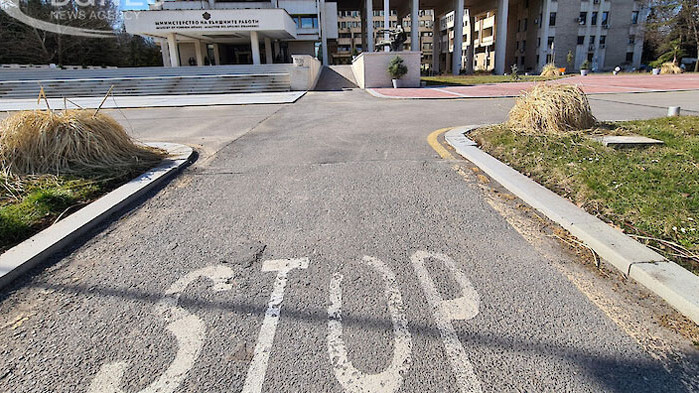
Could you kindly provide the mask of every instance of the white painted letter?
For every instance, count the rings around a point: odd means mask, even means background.
[[[416,251],[411,259],[415,272],[420,282],[428,302],[432,310],[438,328],[444,344],[446,353],[456,377],[458,387],[462,393],[476,393],[482,391],[480,383],[474,372],[471,364],[451,322],[453,320],[467,320],[475,317],[479,311],[479,296],[467,278],[456,266],[455,262],[446,255],[421,251]],[[432,258],[443,262],[461,288],[461,297],[450,300],[444,300],[439,293],[424,264],[424,259]]]
[[[287,276],[290,271],[297,268],[302,269],[307,269],[309,262],[308,258],[302,258],[298,259],[289,259],[264,261],[262,267],[262,272],[278,271],[273,289],[256,345],[250,367],[249,367],[242,393],[257,393],[261,392],[267,368],[267,366],[280,314],[281,305],[287,280]]]
[[[178,349],[173,361],[167,370],[151,384],[141,391],[141,393],[172,393],[177,389],[197,359],[205,339],[206,329],[202,320],[198,317],[177,306],[181,292],[185,290],[187,286],[201,277],[209,278],[214,283],[212,290],[217,291],[231,290],[232,286],[229,282],[233,276],[233,272],[230,268],[223,266],[209,266],[190,273],[178,280],[166,291],[165,295],[156,306],[156,312],[170,324],[166,327],[176,338]],[[95,377],[88,390],[89,393],[123,393],[120,384],[125,370],[128,366],[128,362],[116,362],[103,365]]]
[[[353,393],[368,393],[373,392],[390,393],[395,392],[402,386],[403,378],[401,374],[407,371],[411,365],[412,342],[410,333],[407,328],[407,320],[404,314],[401,294],[397,288],[395,276],[388,266],[378,259],[366,256],[362,259],[365,263],[381,273],[385,288],[385,294],[391,316],[394,334],[394,354],[390,365],[383,372],[376,374],[366,374],[356,369],[348,359],[346,347],[342,337],[341,309],[342,299],[341,281],[343,276],[337,272],[332,279],[330,286],[330,305],[328,311],[329,318],[328,327],[328,349],[335,375],[345,391]]]

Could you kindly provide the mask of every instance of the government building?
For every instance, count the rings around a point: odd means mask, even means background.
[[[386,26],[395,29],[400,26],[406,32],[405,51],[419,52],[421,73],[433,74],[458,74],[483,70],[500,74],[509,72],[513,64],[521,71],[535,73],[550,61],[571,71],[577,69],[587,60],[593,70],[609,70],[617,67],[634,68],[640,65],[644,36],[644,25],[649,9],[642,1],[628,0],[340,0],[333,2],[322,0],[233,1],[229,0],[166,0],[152,5],[146,11],[125,11],[123,15],[127,32],[153,38],[161,48],[164,66],[169,67],[242,64],[258,65],[292,62],[292,55],[317,56],[324,65],[352,63],[362,53],[385,50],[389,38],[385,31]]]

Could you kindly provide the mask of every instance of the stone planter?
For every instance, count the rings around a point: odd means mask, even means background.
[[[400,79],[392,79],[392,82],[393,88],[398,88],[402,87],[402,84]]]
[[[652,71],[652,75],[659,75],[661,70],[660,68],[653,68]]]
[[[587,76],[589,74],[589,70],[585,69],[581,69],[580,72],[581,76]]]

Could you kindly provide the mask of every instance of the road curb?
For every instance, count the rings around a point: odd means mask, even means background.
[[[31,237],[0,255],[0,288],[6,286],[19,276],[43,261],[58,251],[64,248],[121,209],[137,199],[176,173],[190,162],[194,154],[193,148],[184,145],[171,143],[147,143],[147,145],[163,149],[169,153],[169,157],[158,166],[146,172],[103,196],[62,220]]]
[[[626,276],[632,278],[666,301],[685,316],[699,325],[699,277],[667,259],[575,205],[479,149],[476,143],[463,134],[481,126],[455,127],[445,133],[445,140],[459,154],[477,166],[492,178],[528,204],[560,225],[592,249],[602,258],[618,269]]]

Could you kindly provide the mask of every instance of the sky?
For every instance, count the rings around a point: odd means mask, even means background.
[[[155,0],[119,0],[119,10],[148,10],[148,2],[153,3]]]

